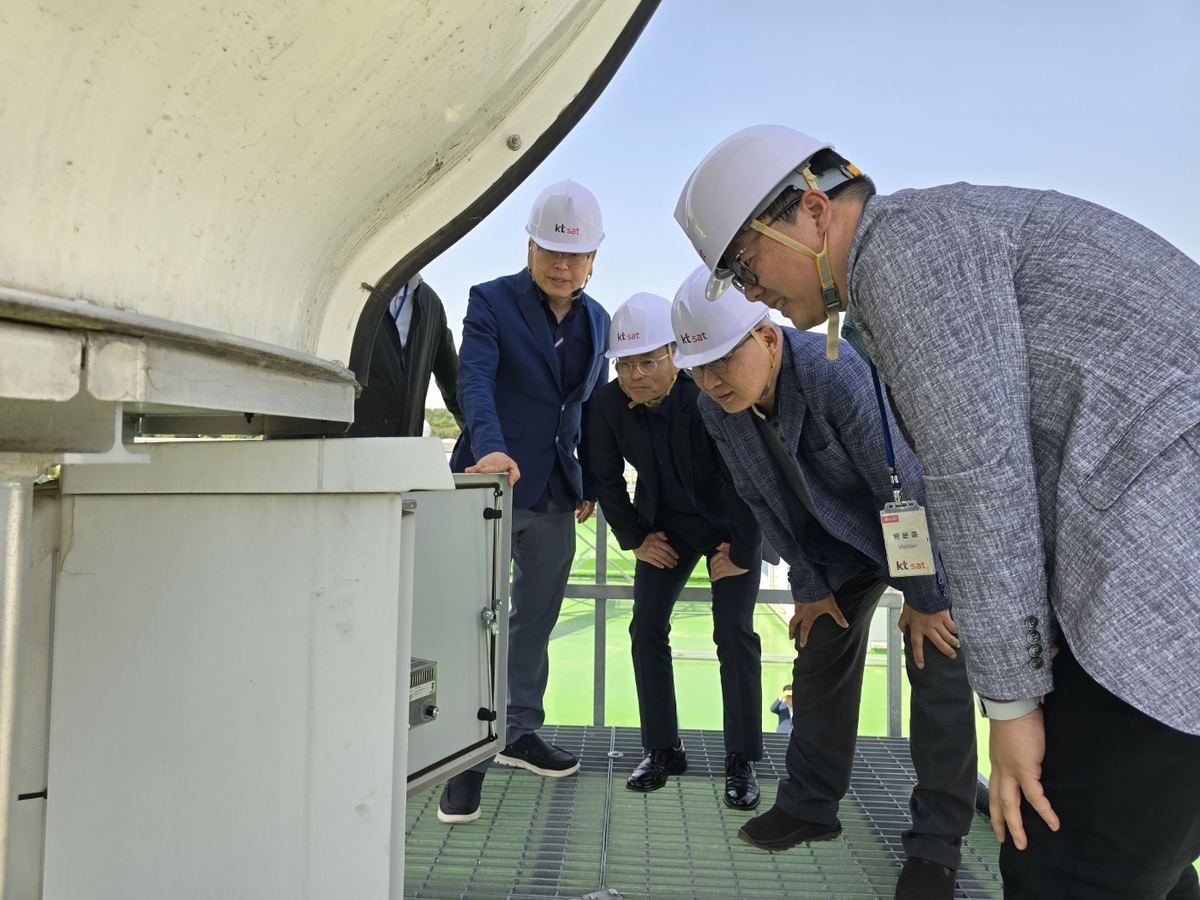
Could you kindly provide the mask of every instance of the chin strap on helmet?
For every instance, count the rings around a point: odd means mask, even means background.
[[[760,418],[765,419],[765,415],[758,407],[758,403],[762,402],[769,394],[772,386],[772,377],[774,374],[774,365],[775,359],[759,335],[757,327],[751,331],[751,336],[767,356],[770,367],[767,380],[757,401],[751,407],[752,411]]]
[[[818,253],[801,243],[755,219],[748,224],[751,229],[760,232],[774,240],[814,260],[821,282],[824,305],[827,317],[827,332],[826,355],[829,360],[838,360],[838,331],[842,302],[839,291],[833,279],[828,259],[828,233],[824,238],[822,250]]]

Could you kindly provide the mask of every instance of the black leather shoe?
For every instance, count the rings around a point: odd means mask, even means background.
[[[468,770],[450,778],[446,784],[439,801],[437,816],[440,821],[451,824],[472,822],[479,818],[482,785],[484,780],[484,773]]]
[[[537,774],[549,777],[563,777],[576,773],[579,768],[578,759],[570,753],[547,742],[536,733],[524,735],[495,756],[495,763],[506,766],[525,768]]]
[[[724,804],[732,809],[751,810],[757,807],[760,801],[760,792],[754,764],[746,760],[736,753],[731,753],[726,755],[725,768],[726,778],[723,799]]]
[[[664,786],[668,777],[683,774],[687,768],[686,755],[681,741],[678,748],[663,750],[650,750],[627,780],[626,785],[627,789],[640,792],[648,792],[656,790]]]
[[[765,813],[749,820],[738,831],[739,838],[756,847],[773,852],[786,850],[800,843],[833,840],[841,834],[841,824],[837,819],[831,824],[814,823],[790,816],[776,805]]]
[[[904,864],[896,886],[895,900],[954,900],[956,885],[956,871],[932,861],[920,858],[907,858]]]

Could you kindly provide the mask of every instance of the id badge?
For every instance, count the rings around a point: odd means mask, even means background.
[[[935,567],[925,510],[913,500],[900,503],[887,503],[880,514],[880,518],[890,574],[895,577],[934,575]]]

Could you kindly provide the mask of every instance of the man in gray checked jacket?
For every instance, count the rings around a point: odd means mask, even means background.
[[[1200,539],[1195,508],[1200,472],[1200,266],[1157,235],[1110,210],[1054,192],[958,184],[876,197],[873,182],[826,144],[783,126],[755,126],[726,139],[698,166],[685,187],[675,215],[712,272],[711,293],[729,281],[805,329],[850,308],[864,348],[890,390],[898,421],[924,466],[931,523],[939,536],[970,676],[990,723],[992,823],[999,839],[1006,897],[1198,898],[1200,889],[1192,863],[1200,853]]]
[[[708,273],[702,266],[681,287],[672,311],[679,365],[689,368],[702,394],[697,405],[729,469],[737,492],[753,512],[769,542],[787,562],[796,611],[790,627],[798,650],[793,672],[792,732],[774,807],[742,826],[738,837],[762,849],[781,851],[802,842],[837,838],[841,830],[837,808],[850,783],[871,619],[888,584],[905,593],[901,624],[912,696],[910,725],[912,757],[918,781],[911,798],[912,827],[901,835],[906,857],[895,895],[900,900],[953,900],[962,844],[973,819],[977,767],[974,706],[950,611],[951,599],[941,570],[917,577],[891,577],[879,512],[893,497],[880,413],[867,366],[846,346],[846,360],[837,364],[825,360],[824,337],[776,327],[762,304],[748,304],[732,290],[711,304],[704,296]],[[923,502],[920,466],[889,420],[888,424],[906,497]]]

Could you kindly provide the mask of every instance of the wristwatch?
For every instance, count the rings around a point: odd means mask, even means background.
[[[979,703],[982,716],[989,719],[1000,721],[1012,720],[1028,714],[1038,708],[1040,704],[1040,699],[1035,697],[1008,701],[998,701],[978,695]]]

